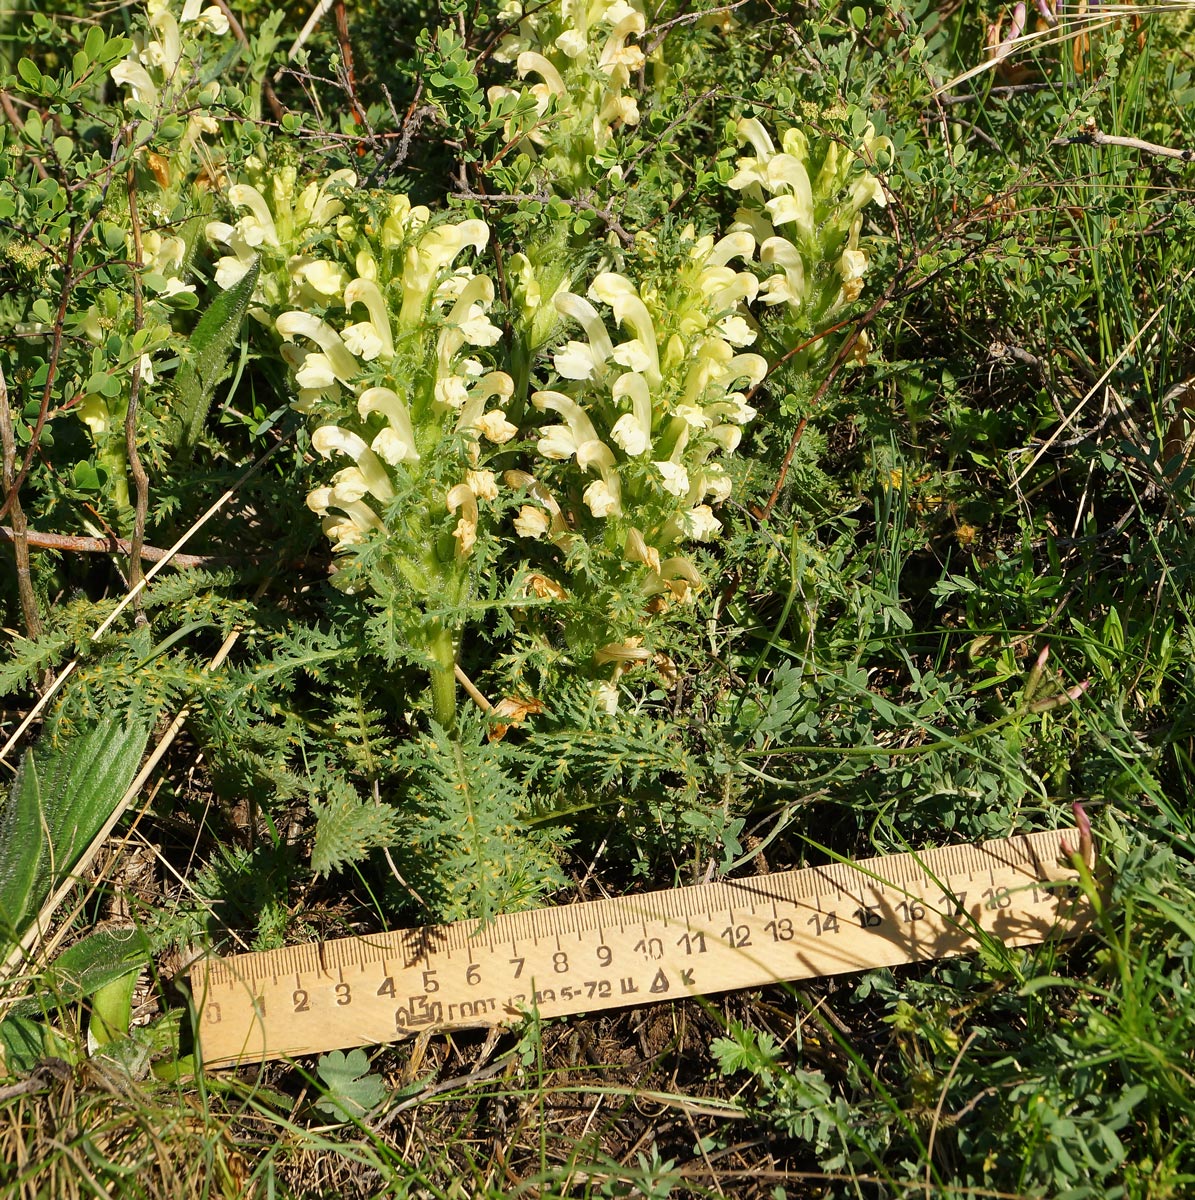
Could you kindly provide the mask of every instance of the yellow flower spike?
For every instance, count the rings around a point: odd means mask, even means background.
[[[655,547],[648,545],[641,531],[636,528],[632,528],[627,531],[624,543],[624,559],[628,561],[636,561],[645,564],[652,571],[658,574],[660,570],[660,559],[659,552]]]
[[[615,382],[612,393],[615,400],[629,399],[632,411],[620,417],[611,430],[610,437],[627,455],[638,456],[646,452],[651,446],[652,425],[652,413],[650,393],[646,379],[640,375],[629,372],[620,376]]]
[[[624,68],[626,72],[637,70],[644,64],[645,56],[640,46],[626,44],[628,37],[641,35],[645,30],[646,25],[644,16],[628,4],[622,3],[610,7],[604,16],[604,20],[612,23],[613,27],[605,43],[598,62],[599,69],[608,74],[613,74],[617,67]]]
[[[733,348],[722,337],[707,337],[702,340],[692,358],[690,367],[686,373],[681,402],[692,405],[700,402],[710,387],[721,382],[726,370],[733,359]]]
[[[556,412],[565,419],[576,445],[598,440],[596,432],[588,416],[572,398],[559,392],[550,390],[541,390],[532,394],[531,399],[534,406],[541,411],[549,410]]]
[[[837,309],[856,300],[862,292],[863,278],[868,268],[868,256],[862,251],[855,249],[845,249],[840,257],[838,268],[843,281],[838,298],[828,311],[827,315],[831,314]]]
[[[340,183],[347,189],[355,189],[357,182],[356,173],[350,169],[342,169],[331,173],[322,183],[313,183],[303,190],[294,206],[294,213],[297,224],[301,226],[313,225],[321,227],[341,214],[344,209],[342,201],[330,192],[331,186]]]
[[[384,387],[374,387],[363,392],[357,402],[358,411],[363,420],[375,412],[383,414],[389,425],[376,435],[371,445],[372,450],[393,467],[404,461],[415,462],[420,458],[416,445],[412,424],[407,404],[392,390]]]
[[[499,493],[496,475],[491,471],[483,469],[466,471],[466,482],[478,501],[492,501],[498,498]]]
[[[357,303],[365,305],[370,317],[368,324],[379,347],[375,356],[361,355],[366,358],[377,357],[387,362],[394,357],[394,346],[390,326],[389,311],[380,289],[374,280],[358,277],[349,282],[344,289],[344,307],[349,314]],[[349,327],[364,334],[359,326],[367,323]]]
[[[456,432],[464,432],[477,427],[477,423],[483,415],[485,402],[492,397],[498,397],[505,402],[512,397],[514,390],[514,381],[506,372],[492,371],[481,377],[468,392],[456,425]]]
[[[722,448],[727,454],[732,453],[736,450],[742,439],[742,429],[736,424],[720,424],[710,429],[710,435]]]
[[[572,541],[572,535],[567,521],[559,505],[549,489],[533,476],[526,472],[517,470],[505,471],[503,478],[507,485],[513,489],[525,488],[548,512],[551,518],[548,527],[552,540],[565,547]],[[533,507],[524,505],[520,512],[521,519],[527,511],[538,512]],[[524,533],[520,536],[542,536],[542,534],[529,535]],[[529,516],[527,519],[534,524],[535,520]]]
[[[537,442],[537,450],[542,457],[555,461],[566,461],[572,458],[576,452],[578,443],[569,425],[555,425],[542,428],[540,437]]]
[[[725,374],[719,380],[725,387],[744,379],[749,390],[758,386],[768,374],[767,360],[761,355],[753,353],[735,355],[726,366]]]
[[[700,504],[679,513],[679,525],[684,536],[692,540],[705,542],[715,537],[721,532],[722,525],[713,514],[709,506],[704,504]]]
[[[334,542],[333,551],[339,551],[347,546],[360,543],[372,532],[383,529],[382,521],[364,502],[334,499],[332,487],[321,487],[309,492],[306,502],[308,508],[321,518],[323,532]],[[330,510],[334,507],[344,513],[343,517],[334,516]]]
[[[781,138],[781,148],[785,154],[802,162],[808,161],[809,153],[809,141],[803,130],[795,126],[787,129]],[[838,143],[830,143],[836,147]]]
[[[532,73],[538,74],[543,80],[543,84],[532,86],[530,90],[537,99],[537,106],[540,113],[545,110],[552,96],[567,96],[567,90],[562,77],[553,63],[542,55],[532,51],[525,51],[518,56],[515,69],[521,79]]]
[[[765,160],[775,154],[775,147],[768,132],[759,120],[755,118],[740,118],[737,124],[737,130],[739,137],[739,142],[749,141],[756,152],[757,158]]]
[[[689,559],[678,556],[667,559],[661,564],[660,575],[678,601],[683,603],[690,602],[703,586],[702,578]]]
[[[163,4],[148,4],[147,9],[148,23],[157,35],[157,39],[149,41],[139,55],[141,62],[147,66],[159,68],[168,80],[178,65],[181,53],[178,25],[174,17]]]
[[[569,292],[559,292],[552,301],[558,313],[575,321],[582,327],[588,340],[588,362],[583,361],[580,351],[585,349],[580,343],[568,342],[569,353],[558,352],[554,359],[557,370],[564,378],[577,379],[589,378],[601,373],[606,363],[613,355],[614,347],[606,327],[597,309],[584,298]],[[567,367],[576,372],[588,367],[588,374],[571,373]]]
[[[78,417],[88,428],[94,438],[99,438],[108,432],[111,427],[111,418],[106,400],[97,393],[87,394],[77,406],[75,410]]]
[[[369,492],[368,482],[358,467],[353,466],[344,468],[334,474],[332,478],[330,503],[337,505],[361,501]]]
[[[479,517],[476,496],[467,484],[456,484],[448,493],[446,501],[449,514],[454,514],[460,509],[464,509],[452,535],[457,541],[457,556],[462,558],[467,556],[475,543]]]
[[[799,250],[786,238],[775,236],[767,239],[760,247],[760,263],[765,266],[777,265],[781,268],[782,274],[774,275],[764,281],[759,294],[766,305],[786,303],[797,309],[806,297],[804,260]]]
[[[322,426],[313,433],[311,441],[313,449],[323,457],[329,458],[337,452],[352,458],[364,477],[370,493],[383,504],[394,499],[395,494],[381,460],[358,435],[337,426]]]
[[[588,291],[589,296],[612,307],[617,323],[628,325],[636,336],[633,341],[622,343],[614,349],[613,357],[618,363],[643,374],[651,386],[657,386],[661,380],[658,350],[653,322],[646,306],[631,283],[622,276],[612,272],[603,272],[595,278]]]
[[[495,409],[483,414],[473,425],[486,439],[495,444],[503,444],[514,438],[518,432],[518,428],[508,420],[504,411],[500,409]]]
[[[532,505],[522,505],[514,521],[514,528],[517,535],[521,537],[538,540],[547,536],[549,532],[551,523],[549,516],[541,509]]]
[[[109,73],[114,83],[129,87],[132,93],[131,101],[143,103],[156,110],[159,106],[159,98],[157,89],[145,67],[133,59],[125,59],[115,65]]]
[[[594,660],[599,665],[614,663],[632,664],[650,661],[653,652],[643,647],[643,637],[636,635],[617,643],[610,643],[597,649],[594,654]]]
[[[249,208],[250,216],[238,222],[238,229],[250,245],[264,244],[273,247],[279,247],[279,242],[272,214],[264,198],[256,188],[247,184],[236,184],[231,187],[228,194],[229,202],[236,207]]]
[[[459,223],[434,227],[421,237],[417,245],[409,247],[405,256],[402,276],[403,302],[398,321],[399,327],[412,328],[421,325],[424,319],[424,309],[434,288],[440,281],[440,276],[466,246],[471,246],[477,251],[483,249],[489,238],[489,227],[481,220],[467,220]]]
[[[335,330],[319,318],[306,312],[290,311],[279,316],[274,324],[277,330],[285,339],[292,340],[297,336],[305,337],[316,343],[327,357],[336,378],[346,383],[352,380],[359,372],[359,365]]]
[[[710,309],[716,313],[734,309],[742,300],[749,304],[755,302],[759,289],[759,281],[753,274],[746,272],[733,272],[728,268],[720,268],[715,272],[704,272],[700,281],[701,290],[707,299]]]
[[[487,318],[486,309],[494,299],[494,285],[487,275],[476,275],[469,280],[461,291],[447,319],[447,328],[441,336],[441,347],[450,346],[453,354],[464,343],[475,346],[486,347],[494,345],[501,339],[502,331]]]
[[[690,483],[687,471],[684,466],[670,460],[652,461],[652,466],[656,469],[659,479],[657,485],[669,494],[681,498],[687,496],[690,488]]]
[[[339,297],[344,290],[348,281],[348,274],[340,264],[327,260],[304,261],[291,272],[324,298]]]
[[[587,472],[596,467],[602,476],[602,489],[595,489],[592,484],[586,493],[586,502],[595,516],[621,515],[621,487],[613,453],[607,445],[596,439],[578,444],[576,457],[579,467]]]
[[[713,244],[706,255],[700,256],[706,267],[724,267],[730,261],[737,258],[748,264],[752,261],[756,244],[756,239],[749,230],[739,230],[727,234]],[[703,237],[702,242],[707,241]]]
[[[582,496],[583,502],[588,506],[593,517],[603,519],[611,515],[617,516],[622,512],[618,497],[610,488],[608,483],[603,479],[599,479],[590,484],[585,490]]]

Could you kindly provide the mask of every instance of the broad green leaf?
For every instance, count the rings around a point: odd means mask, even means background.
[[[33,90],[40,90],[42,83],[42,74],[34,62],[28,58],[23,57],[17,63],[17,73],[24,82]]]
[[[149,960],[152,948],[149,938],[139,928],[97,930],[87,935],[59,955],[41,977],[38,994],[16,1002],[9,1011],[12,1016],[43,1017],[53,1008],[77,1002],[85,997],[130,974],[134,976]]]
[[[177,408],[180,424],[178,448],[182,456],[189,457],[201,433],[215,389],[226,375],[229,353],[240,332],[242,322],[256,286],[260,265],[259,259],[232,288],[217,295],[199,321],[189,340],[191,355],[179,371]]]
[[[95,723],[91,730],[56,747],[27,752],[0,817],[0,930],[5,940],[18,940],[51,892],[70,874],[83,852],[113,811],[136,773],[149,733],[143,724],[108,717]]]
[[[0,935],[4,942],[16,941],[23,930],[31,896],[35,894],[42,849],[44,824],[39,777],[32,750],[26,751],[14,781],[0,821]]]
[[[40,1022],[17,1016],[8,1016],[0,1020],[0,1077],[16,1075],[25,1076],[32,1072],[40,1061],[52,1057],[72,1061],[73,1049],[67,1041],[60,1037],[48,1026]]]
[[[106,37],[103,29],[98,26],[92,26],[88,33],[83,46],[83,52],[91,62],[98,59],[105,46]]]

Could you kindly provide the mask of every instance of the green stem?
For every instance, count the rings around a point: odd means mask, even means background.
[[[455,730],[456,707],[456,640],[451,629],[437,625],[428,643],[434,660],[430,670],[431,682],[432,710],[435,721],[450,733]]]

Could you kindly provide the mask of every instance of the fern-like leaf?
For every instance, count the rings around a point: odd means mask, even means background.
[[[392,807],[364,802],[346,781],[332,779],[329,783],[323,800],[311,802],[317,821],[311,864],[317,874],[332,873],[344,865],[363,860],[371,850],[391,844],[398,834],[399,815]]]
[[[0,662],[0,695],[10,694],[31,684],[39,674],[51,667],[65,655],[73,640],[68,630],[48,630],[37,639],[15,637],[8,647],[6,661]]]
[[[189,355],[178,372],[176,412],[179,422],[178,449],[183,458],[189,458],[202,431],[215,389],[226,376],[229,353],[240,331],[242,322],[257,282],[260,260],[256,261],[233,287],[217,295],[199,321],[189,339]]]
[[[399,761],[410,771],[402,802],[404,840],[398,847],[406,875],[444,919],[480,917],[533,905],[564,882],[550,840],[528,823],[533,807],[524,786],[508,769],[514,753],[502,743],[485,741],[483,725],[467,718],[455,738],[433,724],[431,733],[399,751]]]

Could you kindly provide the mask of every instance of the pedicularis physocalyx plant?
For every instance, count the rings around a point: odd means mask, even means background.
[[[597,267],[586,269],[566,238],[542,231],[536,246],[505,248],[506,322],[531,359],[513,366],[503,343],[486,222],[459,213],[437,218],[402,194],[361,191],[347,169],[302,184],[294,170],[252,160],[226,196],[238,219],[208,224],[209,239],[222,249],[216,280],[229,287],[258,263],[254,316],[273,327],[294,388],[294,407],[310,418],[312,448],[331,468],[307,499],[343,559],[342,586],[407,599],[404,627],[413,652],[432,673],[432,716],[446,729],[455,724],[455,667],[466,611],[478,576],[502,560],[534,559],[529,587],[558,614],[524,625],[533,636],[564,645],[571,668],[594,680],[602,707],[614,710],[626,667],[653,658],[650,617],[693,601],[704,583],[689,548],[716,538],[722,526],[716,511],[735,486],[728,462],[755,412],[746,395],[763,381],[770,363],[752,348],[765,320],[773,345],[794,338],[858,297],[868,259],[859,245],[862,207],[885,196],[868,168],[887,143],[867,130],[860,155],[829,144],[811,164],[808,138],[790,129],[778,153],[759,120],[747,119],[736,130],[755,147],[727,183],[743,200],[732,229],[721,238],[686,227],[665,246],[644,231],[628,246],[613,237]],[[543,6],[500,44],[495,57],[542,81],[529,86],[537,119],[514,138],[540,176],[570,196],[592,182],[599,155],[639,114],[630,74],[647,60],[634,40],[646,30],[642,12],[619,0],[615,4]],[[530,111],[526,93],[491,88],[493,111]]]
[[[504,129],[509,149],[526,157],[523,176],[533,176],[560,194],[570,195],[595,183],[603,170],[621,171],[615,135],[622,126],[635,126],[641,121],[637,91],[632,85],[632,72],[642,71],[648,59],[636,41],[646,30],[645,14],[625,0],[565,0],[525,10],[518,2],[505,4],[501,15],[518,22],[496,47],[493,57],[498,63],[513,63],[520,80],[537,79],[525,92],[501,85],[490,87],[488,97],[494,106],[527,94],[534,103],[534,116],[525,121],[509,120]]]
[[[233,205],[248,211],[233,225],[216,221],[207,228],[211,239],[234,250],[218,263],[218,274],[230,285],[241,277],[258,255],[266,262],[252,312],[274,326],[295,390],[294,406],[311,419],[311,448],[334,468],[307,499],[338,551],[367,547],[372,550],[340,577],[344,587],[404,595],[410,601],[405,633],[432,675],[432,715],[446,729],[455,725],[455,668],[462,617],[472,574],[486,559],[491,535],[482,511],[499,498],[499,480],[486,464],[490,454],[518,433],[503,411],[514,387],[509,376],[480,357],[502,337],[487,315],[496,290],[488,275],[473,271],[466,257],[486,247],[490,230],[478,219],[433,223],[426,207],[412,206],[406,196],[356,192],[353,173],[344,171],[299,190],[293,169],[274,172],[268,185],[235,184],[228,194]]]

